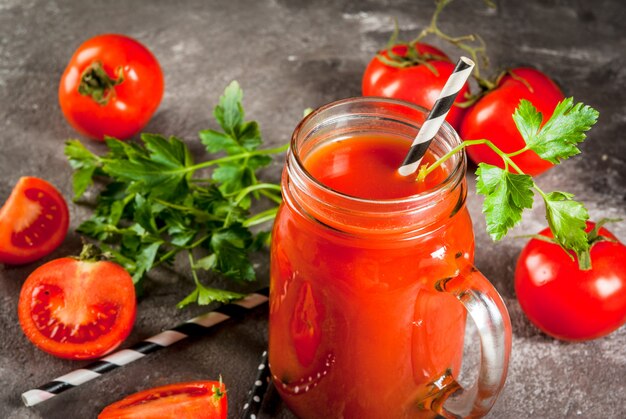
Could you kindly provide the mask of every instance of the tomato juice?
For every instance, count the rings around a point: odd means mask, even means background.
[[[452,294],[440,292],[442,284],[459,273],[473,258],[474,241],[471,221],[464,205],[466,191],[464,175],[452,165],[443,165],[421,182],[398,175],[397,171],[411,144],[411,137],[387,133],[357,133],[344,134],[292,152],[299,158],[289,158],[283,176],[284,201],[274,224],[271,254],[270,338],[270,364],[275,386],[288,406],[300,417],[392,418],[399,417],[435,417],[423,404],[437,392],[437,381],[452,381],[460,370],[466,311]],[[435,157],[430,151],[422,162],[431,163]]]

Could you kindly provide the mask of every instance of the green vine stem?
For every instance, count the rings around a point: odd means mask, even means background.
[[[455,154],[463,150],[468,146],[481,145],[486,145],[502,158],[507,170],[509,166],[511,167],[520,174],[525,174],[511,158],[528,150],[528,146],[525,147],[513,153],[505,153],[489,140],[485,139],[479,139],[477,140],[468,140],[463,142],[438,159],[434,164],[430,165],[426,164],[420,167],[418,174],[417,181],[422,181],[437,168]]]
[[[486,51],[486,43],[480,35],[476,34],[470,34],[454,37],[443,32],[438,25],[439,18],[442,12],[453,0],[436,0],[436,9],[432,17],[429,25],[421,31],[419,35],[412,41],[408,44],[414,45],[429,35],[433,35],[447,42],[464,51],[471,56],[472,59],[476,64],[474,71],[474,76],[481,87],[489,90],[495,87],[494,83],[480,76],[480,63],[485,67],[489,67],[489,60]],[[485,1],[489,7],[496,7],[491,1]]]

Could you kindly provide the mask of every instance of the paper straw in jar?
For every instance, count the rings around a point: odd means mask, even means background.
[[[413,142],[410,149],[398,171],[400,175],[405,176],[410,175],[416,171],[432,140],[440,129],[458,94],[469,77],[475,65],[473,61],[466,57],[461,57],[457,63],[455,69],[446,82],[436,101]]]
[[[268,301],[269,289],[264,288],[231,303],[222,305],[209,312],[189,320],[171,329],[166,330],[156,335],[142,341],[126,349],[119,350],[85,366],[53,380],[35,389],[28,390],[22,394],[22,400],[26,406],[34,406],[61,393],[85,383],[113,370],[137,360],[149,354],[169,346],[188,337],[200,336],[206,333],[208,329],[228,319],[242,317],[256,307]]]
[[[270,374],[268,364],[268,355],[267,351],[263,351],[257,369],[257,374],[254,382],[249,392],[247,401],[244,405],[240,419],[257,419],[262,403],[264,397],[268,387]]]

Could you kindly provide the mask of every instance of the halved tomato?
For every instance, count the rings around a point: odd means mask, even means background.
[[[108,406],[99,414],[98,419],[133,419],[167,418],[184,419],[223,419],[227,417],[227,399],[225,385],[220,381],[196,381],[194,382],[180,383],[162,386],[146,390],[130,395],[123,399]]]
[[[22,288],[18,305],[18,315],[20,324],[27,337],[40,349],[58,357],[72,359],[87,359],[99,357],[115,349],[129,334],[134,322],[136,311],[135,291],[132,278],[120,265],[106,261],[80,260],[73,258],[60,258],[49,262],[36,269],[26,280]]]
[[[7,200],[0,210],[0,263],[11,264],[22,264],[34,261],[52,252],[63,242],[69,227],[69,213],[67,205],[63,197],[56,188],[44,180],[34,177],[21,177]]]

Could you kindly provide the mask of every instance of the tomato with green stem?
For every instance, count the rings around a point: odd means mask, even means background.
[[[80,258],[62,258],[51,261],[41,266],[31,273],[22,286],[18,306],[18,316],[20,324],[27,338],[40,349],[58,357],[70,359],[90,359],[99,357],[115,349],[129,335],[135,319],[136,305],[134,284],[129,274],[120,266],[112,262],[98,259],[87,246]]]
[[[47,255],[56,249],[65,239],[69,226],[69,213],[67,205],[62,195],[53,185],[42,179],[34,177],[21,177],[9,197],[0,210],[0,263],[11,264],[21,264],[33,262]]]
[[[132,394],[123,399],[108,406],[98,415],[98,419],[118,419],[122,418],[129,419],[157,418],[196,419],[225,419],[227,415],[227,398],[225,385],[221,381],[200,381],[172,384],[153,388]]]
[[[102,140],[107,136],[123,139],[128,139],[141,130],[148,122],[158,107],[163,96],[164,82],[162,71],[158,61],[148,49],[137,41],[127,36],[115,34],[107,34],[94,37],[81,44],[75,52],[61,78],[58,94],[61,109],[68,123],[82,134],[92,139]]]
[[[607,335],[626,323],[626,246],[618,241],[601,223],[595,224],[588,221],[586,230],[592,247],[590,252],[591,270],[581,270],[576,261],[556,244],[550,241],[552,235],[548,228],[540,232],[538,238],[531,239],[520,254],[515,273],[515,290],[521,307],[531,322],[548,335],[562,340],[575,341],[591,340]]]
[[[481,139],[488,139],[505,153],[515,153],[511,158],[524,173],[534,176],[544,172],[553,166],[550,162],[542,159],[533,151],[527,149],[526,144],[515,124],[512,115],[522,99],[529,100],[544,117],[544,122],[549,119],[558,103],[564,99],[564,95],[558,86],[546,75],[540,71],[532,68],[517,68],[510,70],[499,79],[493,89],[489,91],[480,98],[469,108],[463,118],[459,132],[461,138],[467,141]],[[485,145],[476,145],[467,149],[468,156],[476,163],[485,163],[504,168],[504,164],[501,158],[495,152]]]
[[[408,101],[429,109],[433,106],[445,84],[455,67],[446,54],[437,48],[425,43],[412,43],[410,44],[398,44],[388,49],[383,51],[372,59],[365,70],[362,81],[362,92],[364,96],[377,96],[394,98]],[[459,128],[465,109],[457,105],[465,101],[466,96],[469,92],[469,86],[465,84],[456,99],[446,119],[455,129]]]

